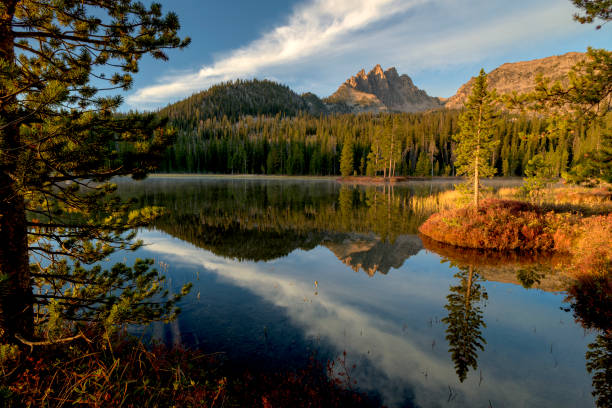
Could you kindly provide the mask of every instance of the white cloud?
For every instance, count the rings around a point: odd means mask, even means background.
[[[202,67],[197,73],[185,75],[179,78],[164,78],[162,83],[141,89],[128,97],[128,103],[135,105],[162,102],[177,96],[183,96],[218,82],[246,75],[250,76],[265,67],[289,63],[311,55],[329,46],[339,37],[363,28],[374,22],[405,11],[423,0],[400,1],[396,0],[337,0],[332,2],[327,0],[314,0],[295,9],[287,24],[277,27],[253,42],[222,57],[212,65]]]
[[[555,0],[541,0],[534,4],[532,0],[516,0],[512,2],[482,0],[309,0],[293,10],[286,23],[273,29],[247,45],[217,57],[214,63],[202,67],[198,72],[174,74],[164,77],[156,84],[139,89],[127,98],[129,105],[139,108],[158,106],[181,98],[222,81],[258,76],[275,79],[289,84],[298,91],[312,91],[323,96],[328,95],[343,81],[363,67],[367,69],[380,62],[385,67],[396,66],[400,73],[413,74],[427,70],[457,70],[455,83],[443,78],[433,76],[425,86],[433,95],[451,93],[471,75],[459,69],[469,64],[490,62],[492,69],[499,63],[522,59],[544,57],[552,54],[551,43],[557,42],[553,47],[558,53],[582,49],[566,49],[559,40],[582,37],[586,39],[593,28],[572,22],[571,14],[575,11],[569,1]]]

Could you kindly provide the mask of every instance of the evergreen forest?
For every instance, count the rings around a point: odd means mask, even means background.
[[[218,85],[159,111],[159,115],[168,119],[177,132],[175,141],[166,151],[159,170],[163,173],[302,175],[433,176],[456,176],[454,135],[458,133],[460,110],[438,110],[421,113],[348,113],[345,106],[329,105],[312,94],[298,95],[286,87],[269,81],[252,80],[230,82]],[[561,129],[552,117],[506,113],[497,114],[492,127],[492,138],[498,141],[489,158],[497,176],[524,176],[527,165],[536,155],[545,161],[553,176],[559,176],[574,165],[576,160],[595,148],[612,126],[612,118],[608,117],[602,127],[577,126],[579,130]],[[341,165],[343,148],[345,164]]]

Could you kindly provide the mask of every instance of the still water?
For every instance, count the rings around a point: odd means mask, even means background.
[[[489,260],[485,254],[457,254],[418,238],[417,227],[443,200],[443,191],[453,185],[441,183],[385,187],[342,186],[332,180],[285,180],[190,178],[154,178],[140,183],[120,182],[121,194],[136,198],[141,205],[162,205],[170,211],[151,228],[138,233],[147,245],[127,258],[153,258],[169,279],[170,286],[176,290],[189,281],[195,286],[181,304],[182,312],[175,323],[147,328],[156,338],[224,354],[229,361],[259,369],[298,368],[312,356],[331,361],[345,352],[350,374],[360,390],[380,397],[387,407],[593,407],[592,379],[586,368],[585,354],[597,333],[585,331],[567,310],[564,278],[536,260],[513,257]]]

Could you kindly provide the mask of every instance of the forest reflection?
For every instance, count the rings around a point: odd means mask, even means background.
[[[152,224],[155,228],[221,256],[238,260],[267,261],[285,256],[297,249],[309,250],[319,245],[325,245],[343,262],[356,271],[360,270],[372,275],[378,272],[385,274],[392,268],[399,268],[407,258],[417,253],[423,247],[416,235],[418,226],[437,208],[435,200],[449,186],[437,184],[432,197],[430,185],[418,185],[409,187],[340,185],[334,182],[314,182],[297,184],[278,182],[232,182],[176,183],[152,180],[143,188],[127,184],[121,187],[122,194],[136,198],[140,205],[162,206],[168,209],[167,214]]]

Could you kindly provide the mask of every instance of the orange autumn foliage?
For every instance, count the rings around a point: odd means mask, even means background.
[[[559,250],[565,252],[572,241],[572,230],[566,226],[572,225],[574,216],[570,214],[560,214],[552,212],[547,212],[536,206],[525,202],[509,200],[488,199],[483,201],[477,209],[471,206],[443,211],[433,215],[418,229],[422,234],[437,241],[461,247],[498,250],[545,251]]]
[[[576,275],[580,275],[585,273],[602,276],[612,275],[612,213],[607,215],[584,218],[580,224],[578,236],[574,241],[569,251],[573,257],[571,271]]]
[[[612,214],[584,217],[577,214],[548,211],[529,203],[518,201],[490,199],[483,201],[478,210],[471,206],[442,211],[431,216],[419,229],[422,235],[441,243],[463,248],[474,248],[484,250],[532,252],[549,251],[568,255],[568,262],[563,262],[565,271],[577,277],[584,275],[610,276],[612,272]]]

